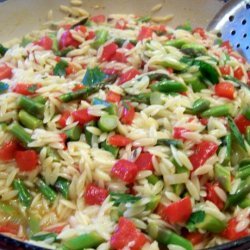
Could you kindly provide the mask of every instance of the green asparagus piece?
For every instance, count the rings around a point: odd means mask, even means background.
[[[249,121],[250,119],[250,107],[248,107],[246,108],[245,109],[243,112],[243,114]]]
[[[134,45],[138,44],[137,43],[137,41],[135,40],[129,40],[120,38],[116,38],[114,42],[120,47],[122,47],[125,42],[128,41],[130,41],[128,42]]]
[[[246,165],[246,166],[240,168],[236,173],[236,178],[244,179],[248,178],[249,175],[250,177],[250,165]]]
[[[142,94],[134,95],[128,95],[124,96],[123,100],[129,100],[133,102],[144,103],[149,105],[150,103],[150,97],[152,93],[140,93]]]
[[[230,115],[231,111],[231,105],[229,104],[224,104],[226,105],[221,105],[213,107],[201,113],[201,116],[204,117],[217,117],[226,116]]]
[[[56,241],[57,235],[58,234],[52,233],[47,233],[45,232],[43,233],[44,232],[36,234],[31,237],[31,240],[38,241],[42,241],[49,240],[49,242],[53,242]]]
[[[36,216],[32,214],[31,214],[28,219],[28,228],[29,226],[28,233],[29,237],[41,231],[40,224],[40,219]]]
[[[42,126],[43,123],[42,120],[40,120],[26,112],[27,111],[22,110],[18,113],[18,117],[20,121],[24,126],[33,130],[41,126]]]
[[[225,191],[230,192],[231,188],[231,178],[230,169],[219,164],[217,164],[214,169],[215,179],[219,182],[221,186]]]
[[[33,98],[31,99],[36,102],[44,105],[46,102],[46,98],[42,96],[38,95],[40,96],[37,96]]]
[[[92,47],[96,49],[98,48],[105,43],[108,39],[108,31],[106,30],[97,30],[96,32],[96,36],[95,40],[91,45]]]
[[[178,48],[180,48],[184,45],[188,43],[189,42],[184,39],[173,39],[172,41],[172,39],[168,41],[163,45],[175,47]]]
[[[66,69],[68,66],[69,65],[67,61],[61,60],[56,64],[56,65],[53,71],[53,74],[57,76],[65,76],[66,74]]]
[[[147,210],[154,211],[156,209],[160,202],[161,198],[161,196],[159,195],[154,195],[156,196],[152,196],[150,202],[146,204],[146,205],[145,209]]]
[[[250,126],[248,126],[246,130],[246,140],[249,145],[250,145]]]
[[[148,182],[153,185],[155,185],[159,180],[160,182],[160,178],[157,176],[153,174],[148,177],[147,178]]]
[[[164,98],[165,94],[159,92],[153,91],[155,92],[151,92],[150,97],[150,104],[153,105],[160,105],[164,104],[163,96]]]
[[[202,61],[196,61],[198,62],[200,71],[204,78],[208,79],[212,84],[215,84],[219,82],[219,74],[216,68],[210,64],[206,62]]]
[[[108,141],[105,141],[101,143],[101,148],[109,152],[116,158],[117,158],[119,152],[119,148],[111,145],[106,142]]]
[[[239,162],[239,168],[246,167],[244,166],[250,165],[250,158],[246,158],[242,160]]]
[[[188,43],[186,44],[185,44],[181,47],[181,51],[186,54],[192,57],[200,56],[205,54],[206,52],[206,48],[202,45],[194,43]]]
[[[176,93],[184,92],[188,89],[187,88],[185,84],[172,80],[163,80],[161,81],[156,83],[150,86],[153,91],[157,91],[165,93],[178,92]]]
[[[8,129],[8,125],[5,123],[0,123],[0,130],[5,131]]]
[[[98,127],[104,132],[109,132],[114,130],[118,125],[118,117],[114,115],[102,115],[99,120],[98,123]]]
[[[201,77],[197,74],[198,75],[191,75],[187,74],[182,76],[186,77],[184,79],[184,80],[187,84],[191,85],[192,88],[195,93],[198,92],[202,92],[200,91],[207,88],[207,85],[201,81]]]
[[[209,100],[205,100],[205,99],[200,98],[198,99],[193,103],[192,110],[194,114],[198,114],[206,110],[210,107],[210,102]]]
[[[30,143],[32,141],[31,136],[30,134],[26,132],[24,128],[16,122],[13,122],[10,126],[9,124],[8,131],[12,134],[16,137],[16,138],[27,146],[29,142]]]
[[[157,142],[156,146],[157,145],[169,146],[170,147],[172,145],[178,148],[182,148],[183,146],[183,145],[182,141],[173,139],[158,139]]]
[[[42,180],[40,179],[38,179],[37,183],[36,183],[40,192],[41,192],[48,201],[52,202],[56,199],[56,195],[55,191]]]
[[[160,62],[160,66],[161,65],[165,67],[169,67],[177,71],[181,71],[185,70],[188,66],[184,63],[183,63],[176,59],[171,57],[168,57],[164,58],[164,61]]]
[[[69,188],[70,182],[66,179],[62,177],[58,177],[58,179],[57,179],[55,184],[54,185],[56,190],[61,193],[64,198],[67,199],[69,198]]]
[[[246,197],[246,198],[242,200],[239,204],[239,207],[243,209],[246,208],[250,207],[250,198]]]
[[[21,96],[18,102],[18,106],[26,111],[31,114],[32,114],[36,116],[43,117],[44,112],[44,108],[45,106],[43,104],[36,102],[33,100],[25,96]]]
[[[82,128],[81,127],[77,125],[77,126],[74,127],[65,131],[65,135],[66,134],[68,139],[72,141],[78,141],[80,138],[82,132]]]
[[[152,19],[151,18],[150,16],[141,16],[143,17],[139,17],[136,21],[137,23],[141,23],[148,22]]]
[[[226,156],[224,161],[223,164],[229,164],[231,159],[232,149],[232,134],[230,133],[228,133],[225,137],[224,141],[226,146]]]
[[[13,183],[14,189],[18,191],[18,197],[20,201],[25,207],[29,207],[32,201],[32,197],[30,193],[26,187],[22,180],[18,179],[14,180]]]

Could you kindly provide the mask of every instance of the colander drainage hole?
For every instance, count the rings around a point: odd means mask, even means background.
[[[250,4],[248,2],[246,5],[246,9],[250,9]]]
[[[247,46],[246,49],[247,51],[249,48],[249,46]]]
[[[247,23],[246,19],[243,19],[242,21],[242,25],[245,25]]]
[[[246,32],[243,36],[243,38],[246,38],[247,37],[247,33]]]
[[[230,15],[232,16],[229,16],[229,20],[231,23],[234,19],[234,16]]]
[[[239,43],[235,46],[238,48],[240,48],[240,44]]]
[[[231,32],[231,36],[232,34],[234,36],[236,33],[235,29],[234,31],[233,29]]]

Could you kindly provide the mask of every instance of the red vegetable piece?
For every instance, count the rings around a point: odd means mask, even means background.
[[[136,177],[138,172],[138,169],[135,163],[129,161],[124,159],[119,159],[112,168],[111,172],[113,176],[127,183],[134,183]]]
[[[148,242],[148,240],[144,234],[139,230],[136,228],[133,222],[123,217],[121,217],[115,230],[115,231],[112,236],[110,241],[111,247],[114,250],[119,250],[124,249],[128,246],[130,250],[141,250],[144,244]]]
[[[139,32],[137,39],[139,41],[141,41],[145,39],[149,39],[152,38],[153,30],[150,28],[152,27],[142,26]]]
[[[157,25],[151,26],[151,29],[155,32],[156,32],[157,35],[161,35],[165,33],[166,33],[166,26],[162,24],[161,25]]]
[[[230,75],[231,67],[228,65],[224,65],[226,66],[222,66],[219,68],[222,75]]]
[[[15,159],[18,167],[20,171],[26,171],[28,172],[33,170],[37,168],[38,164],[38,156],[35,150],[26,150],[24,151],[16,151],[15,155]]]
[[[75,30],[78,32],[80,32],[84,34],[86,33],[87,29],[84,25],[79,25],[75,27]]]
[[[103,49],[102,54],[100,59],[102,62],[105,61],[112,61],[113,59],[113,57],[116,53],[117,48],[118,50],[118,45],[115,43],[111,43],[103,47]]]
[[[0,160],[3,161],[8,161],[14,159],[16,151],[19,147],[19,145],[16,141],[12,140],[7,142],[6,142],[1,146],[0,151]]]
[[[199,120],[202,125],[207,126],[208,122],[208,119],[206,118],[200,118]]]
[[[229,56],[233,57],[239,62],[243,64],[247,63],[246,62],[246,59],[243,57],[233,52],[229,54],[231,55]]]
[[[93,31],[89,31],[86,37],[86,40],[93,40],[91,39],[95,38],[95,32]]]
[[[218,145],[213,142],[207,141],[203,141],[200,143],[195,145],[194,152],[189,158],[193,166],[194,170],[201,166],[213,155],[217,152],[218,146]]]
[[[59,118],[58,122],[61,128],[62,126],[62,128],[66,127],[66,122],[67,120],[70,116],[70,112],[68,111],[64,111],[61,115],[60,120]]]
[[[217,188],[215,187],[219,187],[219,184],[217,183],[211,184],[213,183],[207,183],[206,186],[207,193],[206,200],[208,200],[212,202],[221,210],[223,209],[225,204],[224,203],[220,198],[217,193],[215,189]]]
[[[122,19],[117,20],[116,25],[115,23],[115,28],[118,29],[119,29],[123,30],[127,28],[127,21],[121,18]]]
[[[76,121],[79,122],[80,125],[83,125],[91,121],[99,119],[98,118],[98,117],[88,114],[88,109],[86,108],[84,109],[80,109],[73,112],[72,113],[73,120],[76,122]]]
[[[108,191],[104,188],[102,188],[92,183],[87,185],[84,195],[84,199],[86,203],[86,204],[91,205],[101,205],[107,197],[109,195]]]
[[[229,41],[225,41],[221,44],[221,48],[225,50],[229,53],[231,53],[233,49]]]
[[[232,241],[240,239],[249,235],[248,229],[247,228],[241,231],[236,231],[236,228],[238,223],[236,218],[231,218],[228,223],[227,228],[223,231],[221,235],[225,238]]]
[[[105,15],[96,15],[94,16],[93,16],[89,19],[92,21],[98,24],[104,23],[106,20],[106,19]]]
[[[117,51],[115,51],[117,52],[113,55],[112,60],[123,63],[126,63],[127,62],[127,58],[124,53]]]
[[[72,90],[75,91],[81,90],[85,88],[83,84],[76,84]]]
[[[247,127],[250,126],[250,120],[249,120],[243,115],[241,114],[237,116],[234,120],[235,123],[239,130],[242,134],[245,134],[246,132]]]
[[[233,84],[228,82],[221,82],[217,84],[216,84],[214,88],[215,92],[216,95],[222,97],[230,99],[234,99],[235,97],[235,88]]]
[[[185,128],[179,127],[174,127],[173,132],[173,138],[178,139],[186,140],[185,134],[192,131],[189,131],[191,130]]]
[[[114,103],[120,102],[121,98],[121,95],[115,92],[111,91],[109,91],[106,96],[106,101]]]
[[[188,233],[184,235],[186,239],[190,241],[193,245],[196,245],[202,242],[205,236],[206,235],[199,233],[201,232],[196,231],[198,232],[188,232]]]
[[[6,79],[10,79],[12,76],[12,67],[11,69],[8,65],[4,64],[0,66],[0,80]]]
[[[71,34],[70,30],[66,30],[62,35],[59,41],[59,47],[61,50],[71,46],[72,47],[77,48],[80,44],[80,42],[79,42],[73,38],[72,34]]]
[[[123,124],[131,125],[133,120],[135,116],[135,110],[133,106],[130,102],[125,102],[124,101],[123,106],[121,117],[120,119]]]
[[[19,230],[19,225],[11,222],[6,222],[0,225],[0,233],[9,233],[15,235],[17,235]]]
[[[38,89],[43,85],[39,84],[31,84],[21,83],[17,83],[13,89],[12,90],[13,92],[28,96],[30,95],[34,95],[37,89]]]
[[[124,147],[133,142],[132,141],[131,139],[126,137],[122,135],[115,134],[115,135],[110,136],[108,140],[108,143],[114,146],[120,147]]]
[[[40,46],[46,50],[51,50],[53,45],[53,42],[51,38],[47,36],[43,36],[45,37],[42,37],[39,41],[34,44],[36,44]]]
[[[152,160],[153,155],[148,152],[142,152],[136,160],[135,163],[139,171],[148,170],[153,171],[154,169],[153,163]]]
[[[167,206],[160,204],[158,208],[158,213],[164,221],[165,221],[172,224],[177,224],[184,223],[188,220],[191,215],[192,211],[192,205],[190,197],[188,197],[188,196],[184,198]]]
[[[133,46],[133,44],[129,42],[130,43],[125,44],[124,48],[128,49],[129,50],[133,49],[135,46],[134,44]]]
[[[121,74],[118,84],[119,85],[120,85],[134,78],[135,76],[140,74],[140,73],[137,69],[133,68]]]
[[[238,79],[239,80],[241,80],[244,75],[244,73],[241,66],[238,66],[234,71],[234,77]]]
[[[207,39],[207,37],[206,33],[204,29],[200,27],[198,27],[194,29],[192,33],[195,34],[195,33],[199,34],[202,39]]]

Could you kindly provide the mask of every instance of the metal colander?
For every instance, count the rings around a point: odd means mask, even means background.
[[[216,31],[218,36],[225,40],[229,40],[235,49],[241,54],[246,57],[250,63],[250,0],[232,0],[227,3],[215,17],[209,25],[207,30],[212,30]]]

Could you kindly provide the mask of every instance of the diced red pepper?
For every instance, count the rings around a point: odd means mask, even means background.
[[[67,120],[70,116],[70,112],[68,111],[64,111],[61,115],[60,120],[59,118],[58,122],[61,128],[63,128],[67,126],[66,122]]]
[[[158,35],[164,35],[162,34],[166,33],[166,26],[162,24],[161,25],[157,25],[151,26],[151,29]]]
[[[15,155],[15,159],[18,167],[20,171],[28,171],[26,172],[32,171],[37,168],[38,164],[38,156],[35,150],[26,150],[24,151],[16,151]]]
[[[12,68],[5,64],[4,64],[0,66],[0,80],[6,79],[10,79],[12,76]]]
[[[77,48],[80,44],[80,42],[74,39],[70,31],[71,30],[66,30],[62,35],[59,41],[59,47],[61,50],[71,46],[72,47]]]
[[[199,120],[202,125],[207,126],[208,124],[208,119],[206,118],[200,118]]]
[[[121,74],[118,84],[119,85],[120,85],[132,79],[136,76],[140,74],[140,73],[137,69],[133,68]]]
[[[128,144],[132,143],[132,140],[131,139],[126,137],[122,135],[115,134],[115,135],[110,136],[108,139],[108,143],[114,146],[123,147],[127,146]]]
[[[111,43],[103,47],[102,55],[101,55],[100,59],[102,62],[105,61],[109,61],[113,60],[113,57],[116,53],[117,48],[118,50],[118,45],[115,43]]]
[[[124,159],[119,159],[112,168],[111,172],[113,176],[118,178],[127,183],[134,183],[136,177],[138,172],[138,169],[135,163],[129,161]]]
[[[218,145],[216,143],[208,141],[203,141],[200,143],[195,145],[194,152],[189,158],[193,166],[194,170],[203,165],[210,157],[216,153],[218,149]]]
[[[94,16],[93,16],[89,19],[92,21],[98,24],[104,23],[106,20],[106,19],[105,15],[96,15]]]
[[[173,132],[173,138],[178,139],[186,140],[185,134],[192,131],[189,131],[191,130],[185,128],[179,127],[174,127]]]
[[[106,101],[114,103],[120,102],[121,98],[121,95],[115,92],[111,91],[109,91],[106,96]]]
[[[135,227],[134,223],[128,219],[123,217],[121,217],[115,230],[115,231],[112,236],[110,241],[111,247],[114,250],[119,250],[124,249],[128,246],[130,250],[141,250],[144,245],[149,241],[143,233]]]
[[[221,200],[217,193],[215,189],[217,188],[215,187],[219,187],[219,184],[217,183],[206,183],[206,187],[207,193],[206,200],[208,200],[212,202],[221,210],[223,209],[225,204],[224,205],[224,201]]]
[[[118,74],[120,73],[120,70],[115,68],[103,68],[102,70],[105,74],[109,75]]]
[[[75,74],[78,70],[73,64],[69,64],[67,68],[65,69],[66,73],[66,75]]]
[[[42,37],[39,41],[38,41],[34,44],[36,44],[40,46],[46,50],[51,50],[53,45],[53,42],[51,38],[47,36]]]
[[[123,47],[129,50],[133,49],[135,46],[135,45],[129,42],[130,43],[128,43]]]
[[[0,160],[4,161],[8,161],[14,159],[16,151],[19,147],[19,145],[16,141],[12,140],[7,142],[6,142],[1,146],[0,151]]]
[[[243,115],[241,114],[237,116],[234,120],[234,121],[237,126],[239,130],[242,134],[245,134],[246,132],[247,127],[250,126],[250,120],[249,120]]]
[[[98,117],[88,114],[88,109],[86,108],[84,109],[80,109],[73,112],[72,113],[73,120],[76,122],[79,122],[80,125],[83,125],[91,121],[99,119],[98,118]]]
[[[74,88],[71,90],[76,91],[81,90],[85,88],[83,84],[75,84]]]
[[[237,67],[234,71],[234,77],[238,79],[239,80],[241,80],[244,75],[244,74],[243,70],[241,66]]]
[[[228,53],[231,53],[233,49],[229,41],[225,41],[221,44],[221,48],[225,49]]]
[[[19,230],[19,225],[11,222],[6,222],[0,225],[0,233],[9,233],[15,235],[17,235]]]
[[[71,29],[72,25],[73,24],[63,24],[59,26],[65,30],[67,30]]]
[[[190,197],[188,197],[188,196],[184,198],[167,206],[160,204],[158,208],[158,213],[164,221],[165,221],[171,224],[175,224],[184,223],[188,220],[191,215],[192,211],[192,205]]]
[[[233,84],[228,82],[221,82],[217,84],[216,84],[214,88],[215,92],[216,95],[222,97],[226,98],[231,99],[231,100],[235,98],[235,88]]]
[[[84,34],[86,33],[87,29],[84,25],[79,25],[75,27],[75,30],[78,32],[80,32]]]
[[[152,171],[154,170],[153,162],[152,161],[153,155],[148,152],[142,152],[136,160],[135,163],[139,171],[149,170]]]
[[[125,54],[121,52],[117,51],[116,52],[112,57],[112,60],[123,63],[126,63],[127,62],[127,58]]]
[[[86,203],[86,204],[91,205],[101,205],[107,197],[109,195],[108,191],[104,188],[102,188],[92,183],[87,185],[84,195],[84,199]]]
[[[248,80],[247,78],[247,83],[250,87],[250,71],[247,71],[247,76]]]
[[[139,41],[141,41],[145,39],[149,39],[152,38],[153,30],[150,28],[152,27],[142,26],[139,32],[137,39]]]
[[[60,234],[63,229],[65,226],[65,224],[57,226],[51,226],[43,228],[43,231],[48,232],[59,234]]]
[[[135,116],[135,109],[131,103],[129,102],[124,102],[122,106],[123,106],[121,117],[120,119],[122,123],[127,125],[131,125],[133,120]]]
[[[197,231],[198,232],[189,232],[183,236],[188,240],[194,245],[196,245],[200,243],[204,240],[205,234],[201,234],[201,233]]]
[[[123,30],[127,28],[127,21],[123,19],[119,19],[119,21],[118,19],[115,25],[115,28],[118,29],[119,29]]]
[[[195,28],[192,32],[194,35],[195,33],[199,34],[202,39],[207,39],[207,37],[206,33],[204,29],[200,27]]]
[[[240,239],[249,235],[248,229],[247,228],[241,231],[236,231],[236,228],[238,223],[236,218],[231,218],[228,223],[227,228],[223,231],[221,235],[225,238],[232,241]]]
[[[228,65],[224,65],[226,66],[222,66],[219,68],[222,75],[230,75],[231,67]]]
[[[31,84],[21,83],[17,83],[13,89],[12,90],[13,92],[28,96],[30,95],[34,95],[36,93],[37,89],[38,89],[43,85],[39,84]]]
[[[95,38],[95,32],[93,31],[89,31],[86,37],[86,40],[93,40],[91,39]]]

